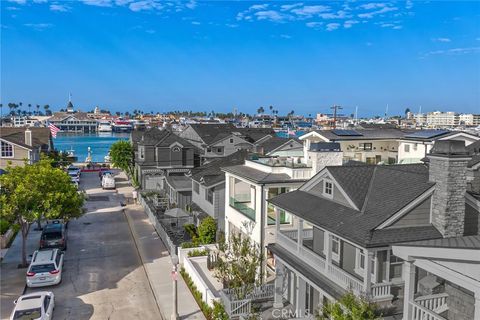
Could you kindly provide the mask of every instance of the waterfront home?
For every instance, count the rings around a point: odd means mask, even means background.
[[[238,128],[230,123],[204,123],[200,124],[191,124],[178,135],[183,138],[203,151],[202,158],[205,159],[223,157],[227,156],[239,150],[246,150],[250,151],[254,150],[254,144],[269,136],[275,135],[275,132],[270,128]]]
[[[308,181],[315,172],[326,165],[342,165],[342,154],[337,143],[325,143],[322,148],[313,149],[308,153],[318,160],[305,162],[299,157],[276,157],[248,160],[242,165],[224,167],[226,185],[225,194],[225,232],[227,237],[232,233],[240,232],[249,237],[259,245],[266,258],[271,257],[270,253],[265,250],[265,246],[275,240],[275,226],[276,220],[282,225],[292,225],[292,216],[285,211],[281,211],[279,217],[275,216],[274,207],[267,201],[278,195],[295,190]],[[265,267],[273,268],[272,260],[267,258]]]
[[[405,281],[403,319],[421,320],[426,319],[442,320],[446,319],[465,320],[480,320],[480,235],[472,235],[404,243],[393,245],[393,254],[405,261]]]
[[[479,234],[479,202],[472,194],[471,184],[467,184],[467,175],[478,178],[478,174],[468,174],[469,170],[478,170],[465,148],[465,141],[437,141],[428,157],[429,164],[392,165],[388,166],[363,165],[326,167],[296,191],[282,194],[268,201],[275,207],[276,222],[284,214],[291,216],[291,224],[276,223],[276,242],[267,246],[273,253],[276,272],[276,285],[275,307],[291,304],[298,314],[314,313],[327,301],[334,301],[350,290],[359,295],[366,295],[385,306],[389,306],[401,313],[403,308],[403,290],[410,292],[405,274],[412,269],[402,259],[392,253],[392,245],[400,243]],[[418,282],[430,281],[419,277]],[[409,316],[406,320],[417,319]]]
[[[421,162],[421,159],[426,157],[434,145],[435,141],[442,140],[458,140],[465,141],[465,145],[468,146],[474,142],[480,140],[480,136],[474,135],[470,133],[459,131],[437,130],[418,130],[406,134],[403,138],[399,139],[398,154],[398,163],[416,163]]]
[[[13,165],[23,165],[25,161],[30,164],[39,160],[41,152],[48,152],[53,150],[53,143],[51,137],[50,130],[47,128],[39,128],[33,127],[29,128],[2,127],[0,131],[1,154],[0,155],[0,169],[5,169],[10,162]]]
[[[167,129],[163,130],[155,128],[144,130],[134,130],[131,135],[131,141],[134,149],[135,159],[135,175],[140,184],[142,189],[149,190],[165,190],[165,177],[173,174],[182,175],[191,169],[199,165],[199,150],[194,146],[182,138]]]
[[[192,209],[196,216],[200,218],[210,216],[214,218],[217,222],[218,230],[225,231],[225,174],[220,168],[225,166],[242,165],[247,157],[247,151],[241,150],[223,158],[216,158],[201,166],[191,170],[188,175],[191,179],[192,197]]]
[[[255,152],[263,156],[269,156],[273,157],[277,156],[290,157],[303,157],[303,143],[299,139],[293,138],[283,138],[275,135],[273,136],[268,136],[255,143]]]

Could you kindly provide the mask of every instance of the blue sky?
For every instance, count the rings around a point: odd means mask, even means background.
[[[101,0],[67,1],[25,0],[5,1],[1,0],[1,101],[51,105],[54,110],[64,107],[71,91],[74,104],[84,110],[91,110],[95,105],[121,111],[137,108],[147,111],[192,110],[227,112],[236,107],[241,111],[252,113],[259,107],[272,105],[282,113],[293,111],[304,114],[327,113],[331,105],[340,104],[348,115],[358,106],[360,116],[383,114],[388,103],[390,114],[402,114],[407,106],[416,111],[448,110],[480,113],[480,2],[410,1],[382,2],[352,1],[321,2],[237,1],[225,2],[213,1]]]

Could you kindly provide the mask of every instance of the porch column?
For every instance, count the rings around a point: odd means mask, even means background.
[[[478,291],[474,292],[474,297],[475,301],[474,308],[474,320],[480,320],[480,290],[476,290]]]
[[[410,302],[414,300],[415,284],[415,280],[416,268],[412,261],[404,261],[403,276],[405,282],[404,291],[404,297],[403,320],[411,320],[412,316],[412,310]]]
[[[303,244],[303,219],[299,219],[297,229],[297,252],[300,252],[302,244]]]
[[[278,309],[283,308],[283,292],[284,288],[283,288],[285,276],[285,267],[281,261],[277,259],[276,258],[275,266],[276,274],[275,283],[274,302],[273,307]]]
[[[328,266],[331,265],[332,261],[331,242],[331,237],[329,232],[325,231],[324,234],[324,252],[326,259],[325,268],[328,273]]]
[[[371,262],[374,255],[374,252],[367,250],[365,250],[365,259],[364,278],[363,276],[364,282],[364,289],[367,296],[371,296],[371,277],[372,269]]]
[[[306,281],[301,277],[297,275],[297,298],[295,306],[296,313],[296,317],[301,317],[303,316],[305,312],[306,298]]]
[[[280,210],[275,205],[274,209],[275,213],[275,224],[276,232],[279,232],[280,230]]]
[[[385,277],[387,282],[390,282],[390,264],[391,254],[390,249],[387,250],[386,261],[386,273]]]

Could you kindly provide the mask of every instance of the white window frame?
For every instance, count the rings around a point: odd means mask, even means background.
[[[365,272],[365,263],[367,263],[367,257],[364,252],[363,249],[356,248],[356,252],[355,267],[354,271],[359,275],[364,276]],[[372,280],[373,282],[375,278],[376,280],[375,272],[376,272],[375,268],[376,262],[376,258],[374,255],[371,260],[368,262],[372,264],[371,269]],[[363,255],[364,260],[364,264],[362,268],[361,263],[361,259]]]
[[[1,158],[3,158],[10,159],[15,157],[15,149],[14,145],[5,141],[1,141],[1,144],[4,144],[10,146],[12,150],[11,154],[13,155],[9,156],[4,156],[3,153],[3,147],[2,149],[0,145],[0,154]]]
[[[145,147],[143,146],[139,146],[139,159],[140,159],[144,160],[145,158]]]
[[[323,182],[323,195],[329,198],[333,198],[333,181],[328,179],[324,179]],[[330,184],[330,193],[327,193],[327,184]]]
[[[230,138],[229,142],[232,143],[234,143],[234,139],[232,138]]]
[[[404,147],[404,151],[405,153],[409,153],[410,151],[410,144],[405,144]]]
[[[338,263],[340,261],[341,247],[341,239],[333,235],[331,237],[331,255],[332,261],[334,261]],[[336,242],[338,247],[338,253],[335,253],[333,250],[334,246],[333,243]]]

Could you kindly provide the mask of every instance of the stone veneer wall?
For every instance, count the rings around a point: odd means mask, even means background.
[[[436,183],[432,204],[432,223],[442,234],[445,237],[463,236],[465,213],[465,196],[467,184],[466,182],[467,160],[444,157],[437,155],[431,155],[430,160],[429,177],[431,181]]]
[[[475,304],[474,296],[466,290],[450,283],[446,281],[445,288],[445,292],[449,295],[447,302],[449,308],[448,313],[448,320],[472,320],[474,317],[474,312]]]

